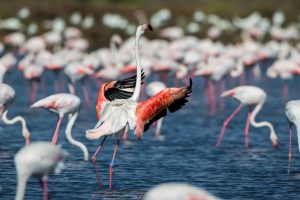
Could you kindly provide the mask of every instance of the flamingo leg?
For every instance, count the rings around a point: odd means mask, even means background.
[[[61,116],[59,116],[58,120],[54,134],[53,138],[52,139],[52,144],[57,144],[57,143],[59,132],[60,127],[62,120],[63,117]]]
[[[39,182],[43,192],[43,200],[48,200],[48,184],[47,179],[42,178],[38,180],[40,181]]]
[[[85,101],[85,105],[87,109],[90,107],[90,101],[89,92],[87,87],[84,83],[82,86],[82,88],[83,92]]]
[[[210,90],[210,110],[211,114],[214,114],[215,112],[215,83],[212,81],[209,82]]]
[[[290,169],[291,165],[290,163],[291,163],[292,152],[291,151],[292,137],[292,126],[290,123],[289,136],[289,146],[288,161],[288,173],[290,173]]]
[[[31,90],[30,101],[31,103],[35,102],[37,91],[37,82],[34,80],[32,80],[31,83]]]
[[[287,102],[289,93],[288,83],[285,79],[283,87],[283,91],[284,97],[283,95],[284,100],[283,98],[284,102]]]
[[[117,142],[116,146],[115,144],[114,152],[110,165],[109,171],[110,175],[110,183],[109,188],[112,189],[112,180],[113,168],[114,162],[118,148],[119,147],[120,139],[118,139]]]
[[[217,147],[219,146],[223,136],[226,128],[229,123],[237,113],[241,110],[242,106],[243,105],[239,105],[233,113],[224,121],[221,132],[217,141],[217,142],[215,146]]]
[[[250,119],[252,112],[253,111],[249,110],[247,119],[246,123],[245,132],[245,147],[248,148],[249,147],[248,142],[249,144],[249,133]]]
[[[226,90],[225,81],[223,78],[221,81],[221,88],[219,89],[221,89],[220,93],[222,93]],[[223,98],[220,98],[220,108],[223,109],[224,109],[224,102]]]
[[[154,137],[155,135],[155,138],[159,138],[160,134],[160,132],[163,120],[163,116],[162,118],[160,118],[157,122],[155,133]]]
[[[59,91],[59,83],[57,79],[54,81],[54,89],[55,93],[58,93]]]
[[[45,79],[43,76],[41,79],[41,84],[42,92],[43,96],[46,96],[46,84]]]
[[[128,136],[128,126],[126,126],[125,129],[123,136],[123,140],[127,140]]]
[[[101,183],[99,172],[99,171],[96,165],[96,158],[102,148],[107,137],[106,135],[102,140],[96,151],[92,157],[93,165],[94,165],[97,178],[99,187],[100,187]]]

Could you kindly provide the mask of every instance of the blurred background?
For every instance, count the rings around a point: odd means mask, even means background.
[[[63,22],[65,26],[74,26],[84,30],[84,36],[89,42],[92,49],[109,43],[109,38],[113,33],[117,33],[124,37],[134,33],[136,25],[145,21],[149,21],[156,28],[160,29],[169,26],[180,26],[187,33],[201,37],[205,37],[209,28],[214,25],[220,27],[223,31],[219,39],[223,42],[234,41],[239,39],[238,34],[232,34],[240,29],[233,29],[231,25],[237,26],[237,20],[243,18],[252,18],[253,22],[257,16],[271,20],[276,11],[282,11],[284,18],[281,26],[287,26],[293,23],[299,23],[299,13],[300,1],[296,0],[253,0],[249,1],[241,0],[188,0],[184,1],[180,0],[68,0],[64,1],[58,0],[48,0],[44,1],[28,0],[24,1],[14,0],[7,1],[1,0],[0,17],[1,15],[1,36],[17,30],[20,30],[30,36],[38,35],[50,29],[50,21]],[[155,31],[152,36],[152,38],[158,36],[159,32]],[[267,36],[263,39],[268,40]]]

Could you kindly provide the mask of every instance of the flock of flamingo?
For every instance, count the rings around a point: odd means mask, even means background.
[[[162,39],[150,40],[143,36],[146,31],[154,31],[149,23],[137,26],[135,36],[124,40],[118,35],[112,35],[109,48],[101,48],[88,53],[89,44],[82,36],[80,28],[68,27],[61,29],[59,23],[53,21],[51,30],[44,34],[28,38],[19,30],[5,36],[3,42],[10,51],[4,50],[0,59],[0,108],[2,124],[9,125],[20,123],[25,144],[15,156],[15,164],[18,178],[16,200],[24,199],[27,180],[32,176],[39,178],[44,194],[44,199],[48,199],[47,179],[49,174],[60,172],[63,167],[63,162],[68,153],[60,147],[56,145],[59,139],[60,126],[64,117],[69,116],[65,132],[68,142],[82,150],[84,162],[89,160],[89,153],[86,145],[72,137],[72,128],[77,118],[81,105],[81,101],[76,86],[80,83],[83,90],[85,106],[89,106],[90,102],[86,80],[90,79],[99,85],[96,103],[97,124],[86,131],[86,139],[91,140],[102,139],[92,158],[99,186],[102,184],[97,166],[96,158],[105,143],[107,136],[115,135],[116,143],[109,169],[110,179],[109,187],[112,188],[113,170],[114,163],[120,142],[126,139],[129,131],[134,131],[134,135],[140,140],[152,123],[156,122],[155,138],[159,138],[163,119],[168,112],[172,113],[183,108],[192,92],[193,78],[197,76],[204,77],[205,92],[211,113],[215,115],[217,103],[222,107],[223,102],[217,102],[216,93],[223,97],[232,97],[241,103],[224,122],[216,146],[220,145],[226,127],[243,106],[248,108],[245,132],[245,147],[249,149],[249,126],[268,128],[272,147],[278,147],[278,136],[271,122],[257,122],[256,117],[266,101],[267,95],[264,90],[256,86],[244,85],[247,74],[259,81],[262,77],[262,62],[269,63],[265,75],[270,78],[281,77],[286,85],[288,79],[300,74],[300,44],[291,45],[298,37],[298,30],[293,26],[283,27],[284,15],[278,11],[274,16],[272,23],[256,13],[244,19],[239,18],[230,23],[215,16],[207,16],[197,11],[194,15],[195,22],[189,25],[191,30],[197,29],[197,23],[207,19],[212,25],[208,32],[208,37],[204,39],[184,34],[184,29],[180,27],[169,27],[160,31]],[[32,108],[42,108],[57,114],[58,118],[52,141],[31,142],[30,133],[23,116],[8,118],[8,112],[16,93],[12,86],[4,83],[6,73],[14,70],[15,65],[31,84],[31,92],[29,99]],[[155,188],[145,195],[145,200],[170,199],[219,199],[196,188],[184,185],[174,184]],[[286,114],[291,128],[290,133],[289,164],[291,157],[292,125],[297,127],[299,150],[300,152],[300,100],[293,100],[286,103]],[[224,30],[235,27],[240,29],[241,42],[224,44],[218,40]],[[38,87],[45,93],[46,87],[44,73],[49,73],[54,73],[53,87],[56,94],[37,100]],[[167,20],[170,14],[167,10],[162,10],[149,20],[158,30]],[[103,23],[112,27],[124,27],[124,19],[108,13],[103,18]],[[234,78],[238,77],[241,85],[226,91],[224,82],[227,77]],[[150,74],[154,74],[159,81],[148,83]],[[266,42],[261,41],[269,29],[270,40]],[[1,21],[0,27],[9,26],[9,22]],[[284,95],[288,97],[288,86],[284,85]],[[138,14],[140,21],[145,21],[143,13]],[[67,86],[68,93],[59,93]],[[175,87],[166,87],[170,82],[174,83]],[[171,76],[175,78],[173,82],[167,78]],[[220,91],[216,91],[216,84],[220,87]],[[75,15],[72,20],[76,21]]]

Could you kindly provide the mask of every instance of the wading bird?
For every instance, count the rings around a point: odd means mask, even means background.
[[[295,125],[297,130],[298,143],[299,153],[300,151],[300,100],[291,100],[293,101],[289,101],[286,105],[285,112],[290,124],[290,128],[289,132],[290,134],[289,139],[290,137],[289,146],[289,152],[288,156],[289,160],[288,168],[288,172],[290,172],[290,164],[292,153],[291,153],[292,135],[292,125]]]
[[[48,187],[47,180],[49,174],[54,172],[56,174],[60,172],[63,167],[63,160],[68,154],[58,146],[56,146],[48,142],[36,142],[25,146],[15,155],[15,164],[17,173],[18,183],[17,185],[16,200],[23,200],[24,198],[27,183],[28,179],[32,176],[38,177],[43,187],[44,194],[43,199],[46,200],[48,199]]]
[[[97,150],[102,147],[108,135],[116,134],[118,138],[110,166],[110,189],[112,186],[112,179],[113,167],[116,154],[120,141],[120,136],[123,135],[125,129],[128,127],[132,130],[135,130],[135,134],[140,140],[145,129],[147,129],[148,125],[162,116],[166,115],[167,108],[172,112],[173,112],[180,108],[187,100],[185,99],[191,91],[191,79],[190,81],[190,85],[186,87],[176,88],[168,88],[162,91],[153,97],[143,102],[138,103],[141,87],[142,74],[140,57],[139,56],[139,40],[146,30],[152,30],[151,24],[145,24],[138,27],[136,33],[135,51],[137,67],[137,76],[134,91],[131,97],[127,99],[116,99],[106,103],[101,110],[100,119],[96,125],[95,128],[87,131],[86,136],[89,139],[97,139],[104,136],[103,140]],[[108,96],[114,96],[118,94],[118,91],[115,91]],[[100,180],[98,176],[99,185],[100,184]]]
[[[58,116],[58,120],[55,131],[52,141],[53,144],[57,144],[59,133],[60,126],[63,118],[66,114],[70,114],[71,116],[68,123],[66,128],[66,132],[67,140],[72,144],[80,148],[83,152],[84,156],[84,160],[87,161],[88,159],[88,151],[85,145],[82,143],[73,139],[71,133],[72,128],[77,118],[80,107],[80,103],[81,103],[80,99],[76,96],[71,94],[63,93],[58,93],[60,94],[55,94],[47,97],[38,101],[31,106],[33,108],[43,108],[57,114]]]
[[[220,97],[230,96],[240,102],[240,104],[234,112],[224,121],[222,129],[218,140],[215,146],[219,146],[224,133],[226,128],[228,124],[236,114],[240,111],[242,107],[247,106],[249,107],[248,117],[247,118],[245,130],[245,145],[247,149],[248,147],[248,142],[249,126],[250,124],[254,126],[255,127],[268,127],[270,131],[270,137],[272,144],[273,147],[276,147],[278,144],[278,138],[276,134],[272,124],[268,122],[257,122],[256,123],[255,118],[258,113],[262,108],[266,100],[267,96],[267,94],[260,88],[253,86],[239,86],[233,89],[223,92]]]

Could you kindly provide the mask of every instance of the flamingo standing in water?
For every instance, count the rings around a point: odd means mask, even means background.
[[[289,151],[288,157],[289,159],[288,172],[290,172],[290,164],[292,153],[291,153],[292,135],[292,125],[295,125],[297,130],[298,143],[299,153],[300,151],[300,100],[291,100],[293,101],[289,101],[286,105],[285,112],[286,110],[286,115],[289,121],[290,125],[290,132]]]
[[[8,119],[7,117],[8,111],[7,107],[11,104],[15,96],[15,92],[13,88],[8,85],[4,83],[0,83],[0,115],[2,120],[4,124],[8,125],[12,125],[18,122],[20,122],[22,127],[22,134],[25,140],[25,144],[29,144],[30,140],[30,134],[27,128],[26,122],[24,118],[20,116],[15,117],[12,119]]]
[[[53,172],[57,174],[60,172],[63,167],[63,160],[68,154],[58,146],[52,144],[48,142],[36,142],[25,146],[15,155],[15,163],[17,174],[18,179],[17,190],[15,200],[23,200],[24,198],[27,182],[28,179],[32,176],[38,177],[43,186],[43,193],[44,191],[43,199],[46,200],[48,199],[48,185],[47,183],[48,175]]]
[[[276,134],[272,124],[268,122],[264,121],[265,122],[257,122],[256,123],[255,118],[258,113],[262,108],[266,100],[267,95],[266,94],[262,89],[254,86],[239,86],[233,89],[223,92],[220,97],[231,96],[235,99],[240,102],[240,104],[234,112],[224,121],[222,129],[218,140],[215,146],[219,146],[224,133],[226,128],[228,124],[236,114],[240,111],[242,107],[247,106],[249,107],[248,117],[246,122],[245,133],[245,145],[247,149],[248,147],[248,142],[249,124],[253,125],[255,127],[263,127],[265,126],[269,128],[270,132],[270,137],[272,144],[273,147],[277,147],[278,143],[278,138]],[[252,110],[253,108],[254,106],[254,110]]]
[[[112,186],[112,179],[113,167],[116,154],[120,142],[119,138],[123,133],[127,126],[132,130],[135,129],[135,133],[138,139],[141,139],[145,127],[162,116],[166,115],[166,109],[169,108],[173,112],[182,106],[187,100],[185,99],[191,91],[191,80],[189,86],[178,88],[168,88],[162,91],[153,97],[143,102],[138,103],[141,87],[142,72],[141,69],[141,63],[139,55],[139,40],[146,30],[153,30],[150,24],[139,25],[136,32],[135,54],[136,56],[137,75],[134,92],[130,98],[126,99],[116,99],[106,103],[101,110],[100,119],[96,125],[95,128],[86,132],[86,137],[89,139],[97,139],[104,136],[99,148],[101,148],[105,140],[108,135],[116,134],[118,138],[117,141],[109,170],[110,174],[110,189]],[[118,95],[119,91],[115,91],[108,96],[113,96]],[[100,180],[98,176],[99,185],[100,184]]]
[[[58,114],[58,120],[55,131],[52,141],[53,144],[57,144],[58,137],[59,135],[59,131],[62,120],[65,115],[68,114],[71,116],[67,125],[65,133],[66,133],[67,140],[72,144],[80,148],[83,152],[84,156],[84,160],[87,161],[88,159],[88,151],[85,145],[82,143],[73,139],[71,132],[73,126],[76,120],[77,119],[81,101],[80,100],[77,96],[71,94],[63,93],[58,93],[60,94],[55,94],[47,97],[38,101],[31,106],[33,108],[43,108],[55,113]]]

